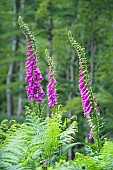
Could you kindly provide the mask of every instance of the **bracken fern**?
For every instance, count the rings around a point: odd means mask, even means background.
[[[77,124],[75,120],[73,122],[69,127],[64,129],[65,126],[62,121],[62,113],[60,110],[56,109],[52,115],[51,118],[40,118],[33,113],[31,111],[28,107],[27,109],[27,113],[25,121],[9,138],[6,143],[1,149],[0,154],[0,168],[3,169],[9,170],[10,169],[18,169],[16,170],[25,169],[36,169],[37,167],[44,166],[50,166],[50,164],[54,164],[54,163],[58,158],[60,156],[65,155],[68,151],[74,144],[71,147],[72,142],[74,141],[74,137],[77,131]]]

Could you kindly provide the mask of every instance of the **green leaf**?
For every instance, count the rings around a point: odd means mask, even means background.
[[[75,143],[68,144],[67,146],[62,146],[61,151],[62,155],[64,155],[73,147],[79,144],[82,144],[79,142]]]

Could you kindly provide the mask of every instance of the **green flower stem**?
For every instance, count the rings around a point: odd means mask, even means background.
[[[40,116],[42,111],[41,108],[41,103],[38,103],[39,114]]]

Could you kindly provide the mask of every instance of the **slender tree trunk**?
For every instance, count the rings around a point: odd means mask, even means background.
[[[71,148],[68,153],[68,160],[72,160],[72,148]],[[68,100],[72,99],[72,92],[69,92],[68,99]],[[71,112],[68,112],[68,118],[71,118],[72,114]]]
[[[53,20],[54,19],[50,18],[50,22],[48,32],[49,32],[49,36],[50,46],[50,55],[52,58],[53,50],[52,52],[52,48],[53,40],[52,42],[53,38],[52,32],[53,28]]]
[[[68,96],[68,100],[72,99],[73,98],[73,94],[72,89],[74,88],[75,74],[75,68],[73,64],[75,60],[75,51],[73,51],[73,54],[72,52],[70,60],[71,62],[70,67],[68,72],[67,73],[67,78],[71,83],[70,82],[71,90],[69,92]],[[73,157],[72,150],[71,148],[68,153],[68,160],[72,160]],[[71,119],[72,114],[70,111],[68,114],[69,119],[70,117]]]
[[[9,86],[6,90],[7,107],[7,115],[13,115],[14,111],[13,110],[13,100],[12,91],[10,87]],[[12,82],[13,73],[14,67],[14,62],[11,62],[9,65],[8,73],[6,79],[6,83],[8,87]],[[14,29],[16,29],[17,21],[17,17],[19,6],[19,0],[14,0],[13,3],[14,14],[14,18],[13,25]],[[14,35],[12,47],[12,51],[15,52],[18,48],[18,36],[16,35]]]
[[[18,115],[22,114],[23,106],[23,96],[22,91],[23,87],[22,83],[19,87],[20,91],[18,98],[18,108],[17,113]],[[20,64],[19,67],[20,67],[19,74],[19,82],[23,82],[23,77],[24,63],[23,59],[21,58]],[[20,3],[20,9],[22,14],[24,15],[24,6],[25,0],[21,0]],[[23,45],[21,49],[23,52]]]
[[[91,85],[93,85],[94,81],[94,57],[96,50],[96,44],[94,40],[94,33],[92,33],[92,36],[90,44],[90,48],[91,62],[90,70],[91,76]]]
[[[23,104],[23,98],[22,91],[21,91],[23,87],[23,85],[21,85],[19,86],[20,92],[18,99],[18,108],[17,113],[18,115],[22,114]],[[24,65],[23,61],[20,61],[20,67],[19,80],[21,83],[23,80],[23,71]]]
[[[7,105],[7,114],[8,116],[13,115],[13,101],[11,88],[7,88],[6,91]],[[14,64],[13,61],[9,66],[9,68],[6,80],[6,84],[9,85],[12,81],[12,77]]]

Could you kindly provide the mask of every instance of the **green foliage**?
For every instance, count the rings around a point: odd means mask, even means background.
[[[76,144],[71,142],[74,142],[74,138],[77,131],[77,123],[74,116],[71,120],[68,119],[65,120],[63,124],[62,119],[62,111],[61,113],[59,106],[53,113],[51,118],[41,118],[34,113],[32,113],[31,109],[27,108],[26,113],[26,117],[25,122],[16,128],[12,125],[10,129],[11,132],[4,142],[3,146],[1,147],[0,156],[1,160],[0,165],[0,167],[7,170],[12,169],[34,169],[39,166],[45,161],[47,166],[54,164],[55,161],[60,159],[64,157],[70,148],[74,146]],[[7,130],[7,121],[3,121],[1,126],[5,129]],[[71,122],[69,121],[73,121],[72,122],[69,127],[67,127],[67,123]],[[4,135],[7,131],[5,131],[4,129]]]
[[[1,124],[2,133],[4,132],[5,139],[1,146],[0,155],[0,165],[1,169],[8,170],[13,169],[17,170],[26,169],[34,169],[41,170],[43,166],[50,170],[54,169],[59,170],[67,169],[65,170],[80,170],[84,169],[91,170],[97,169],[98,170],[103,170],[112,169],[113,163],[112,165],[113,159],[113,141],[106,141],[98,155],[94,156],[93,152],[88,152],[86,156],[77,152],[75,153],[75,157],[73,161],[66,162],[64,159],[67,152],[71,148],[80,143],[73,143],[75,135],[77,131],[77,123],[74,116],[70,119],[66,119],[62,123],[62,111],[60,111],[60,108],[54,109],[53,112],[52,117],[44,119],[36,115],[36,113],[32,113],[31,109],[27,107],[26,114],[26,119],[23,124],[19,125],[14,121],[10,121],[4,120]],[[71,123],[69,127],[67,129],[67,124]],[[54,165],[55,161],[57,163]]]
[[[99,167],[104,170],[109,169],[110,170],[111,169],[112,170],[113,168],[113,141],[106,141],[102,149],[101,150],[99,158],[100,159],[98,167]]]
[[[14,133],[17,129],[18,128],[20,127],[20,124],[16,123],[16,121],[15,120],[11,120],[9,121],[6,119],[5,119],[1,122],[0,129],[0,141],[1,145],[0,148],[3,146],[10,136],[10,135],[14,134]]]
[[[65,170],[63,169],[70,170],[83,170],[81,169],[92,170],[96,169],[99,170],[112,170],[113,164],[113,142],[106,140],[99,154],[95,156],[95,148],[94,144],[90,144],[86,143],[87,149],[86,155],[76,152],[74,160],[66,162],[65,157],[66,153],[74,146],[81,143],[73,143],[74,141],[75,135],[77,131],[77,126],[76,117],[74,116],[70,119],[66,119],[62,122],[62,113],[60,106],[56,106],[56,108],[53,108],[51,118],[47,118],[45,119],[40,117],[35,114],[37,113],[32,111],[29,107],[26,107],[26,118],[24,123],[20,125],[13,121],[7,122],[9,121],[5,120],[1,123],[2,137],[2,143],[0,153],[0,168],[6,170],[20,170],[27,169],[40,170],[44,168],[48,170],[56,169],[57,170]]]
[[[97,94],[104,90],[113,97],[113,90],[112,86],[113,82],[112,76],[113,78],[113,52],[112,48],[113,44],[112,37],[113,33],[112,24],[112,17],[113,13],[111,0],[105,1],[100,1],[96,0],[91,2],[90,0],[85,1],[77,0],[75,3],[75,0],[67,1],[69,0],[56,0],[52,1],[48,0],[27,0],[23,5],[24,11],[23,13],[19,7],[18,11],[19,13],[29,25],[33,32],[37,41],[38,45],[38,49],[40,56],[40,66],[43,75],[45,79],[44,86],[46,86],[47,64],[45,60],[44,51],[47,47],[52,53],[52,56],[56,66],[56,71],[58,84],[59,100],[63,105],[67,105],[69,93],[73,94],[72,98],[79,97],[78,88],[78,58],[76,54],[72,48],[70,48],[69,42],[67,38],[67,33],[70,29],[85,49],[89,64],[88,70],[92,70],[93,86]],[[1,94],[0,99],[0,113],[7,113],[6,100],[6,96],[5,91],[8,87],[12,89],[13,99],[15,100],[14,107],[14,113],[17,114],[17,109],[18,95],[22,93],[24,101],[22,105],[27,105],[25,88],[24,77],[22,82],[19,81],[19,64],[21,60],[25,61],[25,48],[25,40],[20,32],[19,27],[14,30],[13,25],[14,18],[15,16],[13,10],[13,1],[11,0],[9,4],[7,1],[0,1],[0,34],[1,38],[0,45],[0,78],[0,90]],[[108,125],[110,120],[112,125],[112,103],[102,103],[100,108],[107,122],[106,125],[108,129],[107,131],[112,131],[112,127]],[[14,62],[15,67],[11,84],[6,85],[6,80],[9,64],[9,63]],[[16,34],[19,38],[19,44],[17,52],[12,51],[12,47],[13,39]],[[74,88],[70,86],[72,82],[70,75],[71,67],[74,68],[74,81],[73,79]],[[78,104],[78,100],[73,101],[73,107],[79,106]],[[74,109],[75,108],[71,109],[68,104],[68,111],[75,113]],[[84,118],[80,116],[79,124],[82,124]],[[80,112],[82,114],[81,109],[78,107],[76,113]],[[73,61],[70,60],[72,55],[75,57]],[[85,139],[82,134],[80,140]],[[102,95],[99,95],[99,100],[101,100]],[[18,88],[21,85],[23,85],[22,89]],[[50,21],[52,18],[52,28],[50,22]],[[50,39],[50,31],[52,36]],[[96,53],[92,54],[93,50]],[[106,98],[109,98],[108,94]],[[22,115],[24,112],[22,110]],[[2,116],[0,116],[2,120]]]
[[[103,90],[100,91],[97,95],[98,96],[96,96],[99,103],[101,109],[109,107],[109,110],[112,111],[113,109],[113,97],[108,91],[103,89]]]
[[[68,162],[64,161],[65,160],[60,160],[54,167],[55,168],[54,169],[59,170],[65,170],[63,169],[70,170],[84,170],[82,169],[91,170],[112,170],[113,168],[113,141],[106,141],[98,156],[93,157],[90,155],[84,155],[80,153],[76,152],[75,155],[75,156],[74,160],[72,160]],[[48,168],[48,170],[52,170],[53,168],[53,167],[52,167]]]
[[[74,98],[67,101],[65,106],[64,109],[65,110],[68,112],[71,111],[72,114],[75,115],[76,115],[82,112],[81,99],[80,97],[74,97]]]

